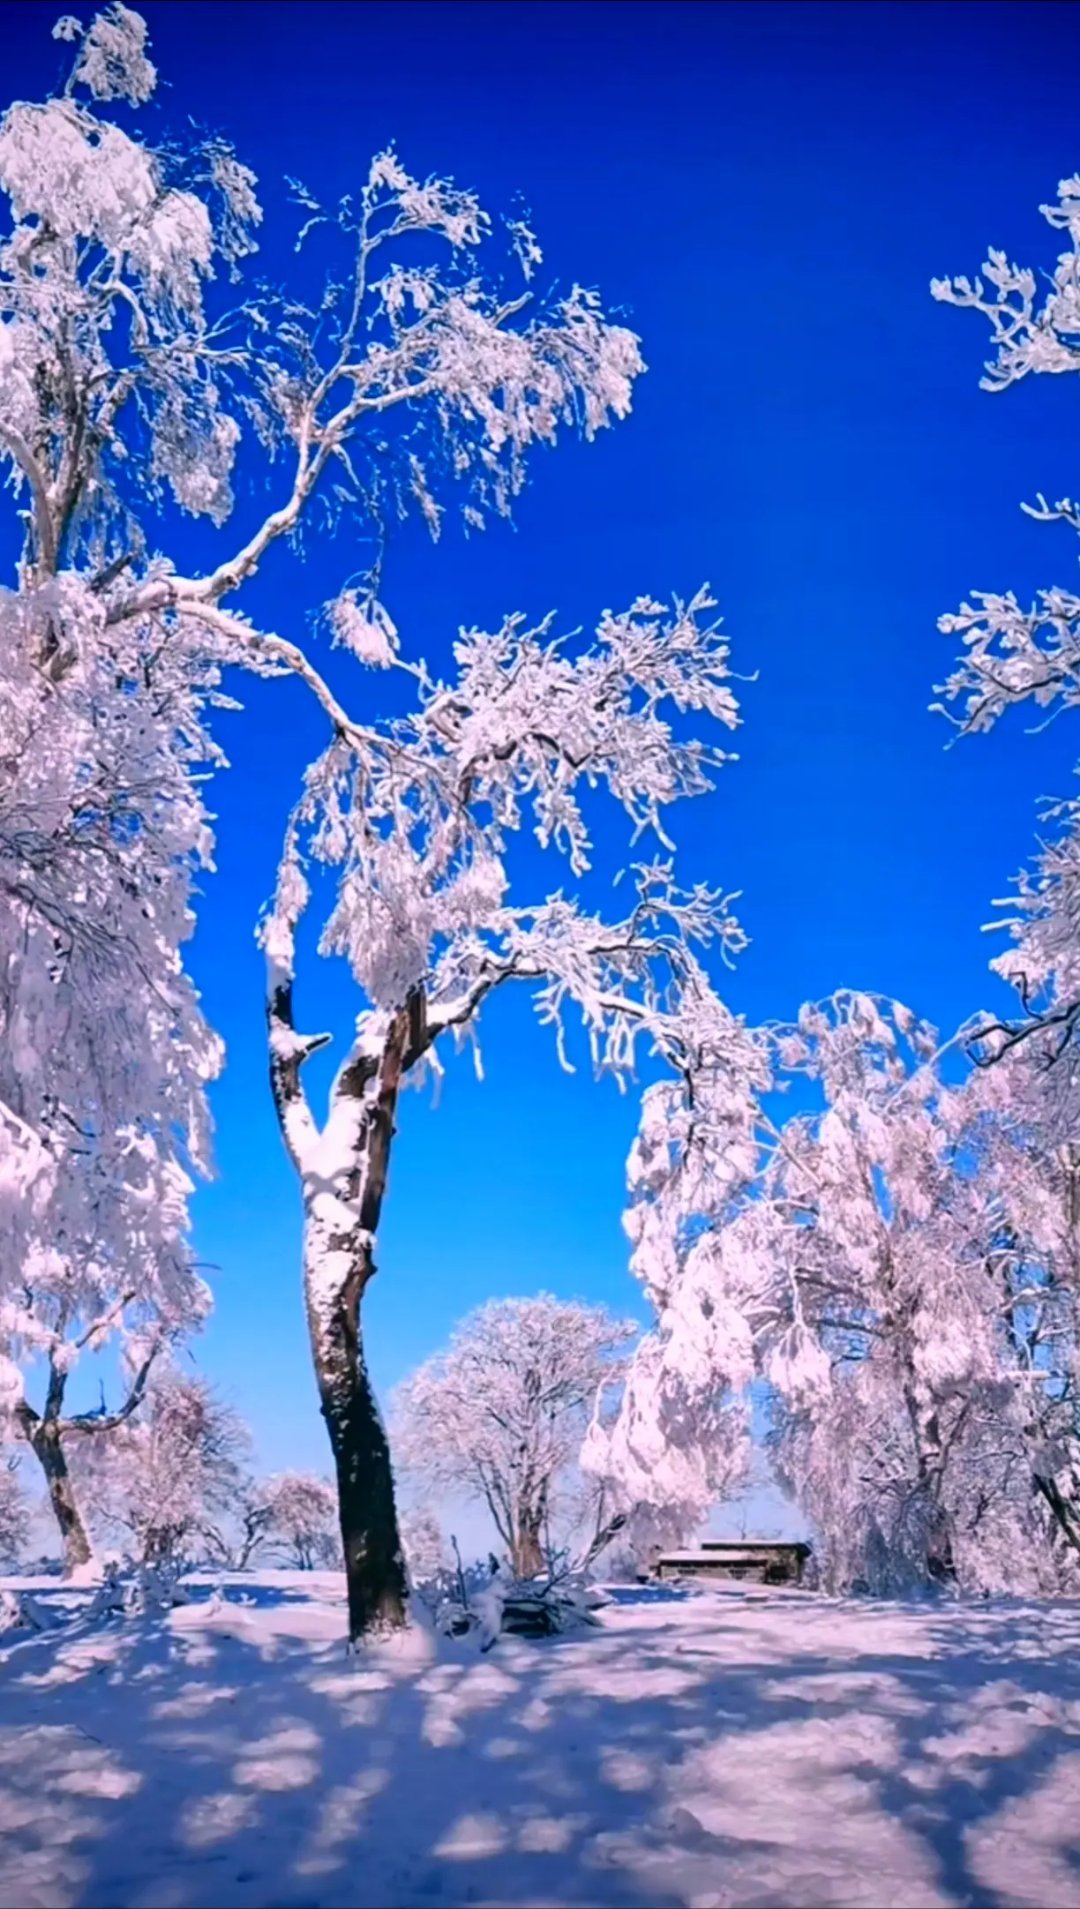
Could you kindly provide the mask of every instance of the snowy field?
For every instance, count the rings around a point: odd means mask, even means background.
[[[263,1573],[225,1584],[224,1602],[205,1585],[171,1617],[87,1625],[78,1615],[80,1595],[34,1586],[40,1601],[68,1614],[62,1631],[4,1635],[0,1675],[0,1905],[112,1906],[493,1905],[814,1905],[1080,1905],[1080,1605],[994,1604],[932,1609],[830,1602],[800,1593],[617,1590],[597,1630],[535,1643],[502,1638],[491,1653],[422,1636],[348,1660],[339,1587],[333,1576]]]

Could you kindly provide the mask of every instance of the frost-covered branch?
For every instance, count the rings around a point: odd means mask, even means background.
[[[933,707],[948,716],[947,704],[959,705],[960,715],[950,717],[961,734],[986,732],[1013,706],[1029,703],[1045,714],[1039,728],[1080,703],[1080,595],[1057,586],[1038,591],[1035,602],[1025,608],[1013,592],[977,592],[955,612],[938,619],[943,633],[962,637],[965,653],[937,693],[946,699]],[[1070,1046],[1080,1013],[1080,964],[1078,960],[1076,864],[1077,805],[1062,801],[1046,809],[1046,818],[1062,824],[1056,839],[1043,846],[1033,871],[1020,874],[1014,915],[1005,923],[1015,947],[991,965],[1017,987],[1023,1017],[1013,1021],[983,1015],[973,1030],[969,1048],[976,1060],[987,1065],[1033,1036],[1044,1059],[1054,1062]],[[1070,248],[1061,254],[1040,305],[1035,272],[1010,264],[1002,251],[990,251],[983,279],[934,280],[934,297],[979,311],[989,321],[996,355],[987,363],[983,388],[1000,391],[1031,373],[1080,371],[1080,175],[1060,182],[1057,203],[1040,208],[1052,227],[1067,234]],[[1042,494],[1025,511],[1040,523],[1061,522],[1080,533],[1080,508],[1068,497],[1050,505]]]

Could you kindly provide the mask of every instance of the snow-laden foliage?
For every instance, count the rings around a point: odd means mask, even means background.
[[[604,1308],[542,1294],[535,1298],[491,1301],[467,1316],[458,1326],[446,1351],[428,1360],[396,1390],[393,1423],[397,1463],[406,1476],[431,1492],[475,1499],[487,1507],[500,1541],[517,1575],[525,1579],[544,1569],[578,1522],[581,1508],[575,1497],[575,1462],[595,1399],[622,1382],[626,1348],[638,1330],[632,1322],[616,1319]],[[603,1509],[599,1506],[591,1542],[603,1531]]]
[[[637,1355],[615,1424],[591,1431],[583,1462],[609,1476],[626,1504],[655,1509],[662,1538],[698,1522],[735,1472],[754,1394],[768,1407],[772,1463],[817,1530],[819,1567],[828,1586],[893,1590],[928,1582],[1016,1592],[1072,1585],[1080,1558],[1075,1394],[1078,1336],[1080,1172],[1062,1136],[1075,1112],[1063,1108],[1056,1133],[1049,1122],[1044,1075],[1026,1055],[954,1088],[941,1077],[936,1032],[899,1003],[845,991],[801,1011],[796,1026],[768,1030],[776,1085],[801,1080],[812,1109],[776,1126],[749,1091],[734,1102],[714,1154],[706,1119],[696,1128],[702,1159],[695,1181],[685,1179],[689,1104],[673,1086],[649,1089],[631,1162],[633,1264],[659,1316]]]
[[[1033,1036],[1050,1061],[1071,1041],[1080,1015],[1080,804],[1063,799],[1046,806],[1043,817],[1049,832],[1033,867],[1018,877],[1019,897],[997,904],[1012,913],[994,925],[1008,931],[1010,946],[991,966],[1017,989],[1023,1016],[1016,1022],[995,1021],[985,1015],[971,1034],[976,1058],[989,1063],[1010,1045]],[[952,719],[962,734],[987,732],[1011,706],[1028,703],[1043,714],[1041,727],[1080,702],[1080,592],[1058,585],[1038,591],[1034,602],[1025,608],[1014,592],[975,591],[959,610],[938,619],[943,633],[962,638],[964,652],[938,694],[960,710]],[[1036,272],[1011,264],[1003,251],[991,250],[983,269],[986,280],[959,278],[932,281],[934,297],[980,312],[990,323],[995,354],[987,364],[982,388],[1000,392],[1029,374],[1080,371],[1080,175],[1060,182],[1057,203],[1040,208],[1050,225],[1069,239],[1040,299]],[[1064,523],[1080,533],[1080,506],[1067,497],[1050,504],[1040,493],[1035,504],[1021,506],[1036,521]]]
[[[726,639],[707,618],[715,603],[704,590],[686,605],[639,600],[620,616],[605,612],[592,647],[576,649],[552,634],[550,620],[531,630],[515,615],[496,632],[464,631],[454,649],[458,675],[447,685],[418,668],[418,709],[381,729],[346,724],[311,769],[286,841],[275,902],[263,934],[275,986],[291,969],[294,930],[308,899],[305,858],[339,869],[337,901],[323,930],[322,951],[345,955],[371,1008],[361,1022],[360,1040],[409,999],[425,998],[426,1056],[440,1031],[467,1025],[490,990],[509,977],[537,981],[542,1016],[558,1024],[568,998],[582,1008],[598,1066],[624,1068],[642,1010],[612,991],[650,973],[647,942],[639,946],[633,929],[670,916],[691,937],[739,948],[743,937],[719,897],[702,888],[680,897],[665,863],[640,869],[638,907],[626,923],[607,928],[560,894],[523,908],[509,901],[508,840],[529,819],[540,842],[564,854],[573,875],[589,867],[591,847],[582,802],[586,787],[602,784],[625,810],[638,834],[650,828],[666,843],[661,811],[675,800],[711,788],[710,769],[727,758],[714,743],[676,737],[670,717],[688,709],[735,727]],[[281,1032],[277,1050],[288,1057],[288,1036]]]
[[[234,467],[243,432],[291,459],[294,481],[253,539],[207,577],[126,579],[113,613],[123,617],[176,603],[211,605],[249,576],[270,542],[293,529],[325,473],[333,475],[327,506],[355,505],[368,517],[417,506],[437,532],[439,472],[466,479],[470,516],[505,510],[523,481],[525,452],[567,423],[590,435],[630,409],[633,381],[643,368],[635,335],[606,319],[597,295],[578,286],[548,302],[534,295],[518,265],[518,290],[511,293],[496,266],[483,271],[493,224],[472,193],[443,178],[415,179],[391,150],[376,155],[353,197],[327,213],[299,186],[307,233],[325,226],[338,253],[321,298],[301,304],[252,296],[230,309],[209,293],[219,272],[238,279],[262,216],[252,175],[220,137],[154,148],[107,114],[114,102],[142,105],[157,83],[140,16],[114,4],[82,34],[71,78],[62,95],[41,103],[17,102],[0,121],[0,185],[10,204],[12,227],[0,254],[0,441],[16,487],[33,498],[32,557],[46,568],[146,549],[145,505],[166,497],[221,526],[232,508]],[[390,413],[407,406],[407,424],[396,434]]]
[[[248,1432],[234,1411],[221,1401],[206,1381],[162,1368],[152,1380],[139,1411],[115,1430],[78,1448],[74,1463],[77,1481],[85,1484],[95,1523],[111,1549],[119,1548],[139,1566],[174,1565],[204,1551],[206,1529],[232,1511],[240,1491],[249,1443]]]
[[[840,1587],[860,1581],[876,1591],[921,1582],[955,1582],[974,1589],[1042,1590],[1070,1566],[1055,1557],[1038,1482],[1043,1441],[1034,1420],[1049,1375],[1033,1369],[1020,1335],[1028,1326],[1019,1256],[1006,1249],[1005,1214],[1040,1177],[1020,1141],[1002,1077],[992,1095],[977,1072],[962,1089],[945,1086],[938,1064],[936,1032],[899,1004],[844,993],[801,1012],[798,1027],[777,1037],[784,1068],[819,1083],[825,1110],[785,1122],[769,1153],[758,1197],[737,1220],[767,1279],[756,1320],[760,1365],[778,1400],[772,1444],[778,1467],[819,1529],[826,1581]]]
[[[971,1110],[964,1135],[967,1164],[984,1185],[988,1221],[984,1264],[1002,1324],[1003,1345],[999,1350],[1011,1390],[1013,1424],[1020,1430],[1016,1475],[1037,1493],[1055,1539],[1070,1552],[1074,1571],[1080,1556],[1080,1152],[1076,1140],[1080,1095],[1080,1074],[1072,1048],[1049,1070],[1037,1042],[1018,1044],[973,1083],[969,1095]]]
[[[276,895],[262,933],[269,969],[272,1063],[285,1138],[301,1173],[329,1191],[348,1170],[389,1055],[399,1077],[422,1063],[439,1070],[436,1042],[443,1033],[468,1030],[489,993],[509,980],[533,983],[540,1015],[561,1033],[568,1003],[581,1010],[596,1068],[622,1076],[631,1068],[638,1039],[673,1039],[669,1001],[672,982],[708,989],[690,944],[717,940],[726,953],[744,940],[721,895],[699,886],[685,894],[676,887],[670,863],[655,862],[636,869],[636,901],[622,921],[604,922],[561,893],[521,906],[509,897],[508,840],[530,818],[540,842],[564,853],[573,874],[589,867],[590,843],[581,799],[586,785],[604,785],[640,829],[662,830],[661,808],[711,787],[708,769],[726,758],[714,744],[677,738],[668,713],[694,709],[733,727],[737,709],[728,684],[727,644],[704,616],[714,605],[706,592],[672,611],[643,598],[622,616],[604,615],[595,646],[578,651],[513,617],[494,635],[471,631],[457,644],[458,677],[447,686],[421,670],[417,711],[380,729],[347,725],[310,770],[286,839]],[[295,932],[309,899],[306,859],[338,869],[337,897],[322,934],[322,952],[344,954],[369,1005],[358,1015],[356,1043],[335,1084],[330,1121],[320,1133],[299,1087],[298,1066],[326,1037],[301,1037],[291,1027]],[[348,1220],[327,1198],[324,1226]]]
[[[986,281],[959,276],[932,280],[931,288],[934,298],[981,312],[991,325],[994,356],[986,362],[982,389],[1000,391],[1032,372],[1066,372],[1080,369],[1080,285],[1076,271],[1080,260],[1080,174],[1059,182],[1057,204],[1040,206],[1041,213],[1054,230],[1068,234],[1068,248],[1060,254],[1053,275],[1041,275],[1046,290],[1040,303],[1037,296],[1041,280],[1032,269],[1011,263],[1003,250],[991,248],[982,268]]]
[[[741,1308],[744,1287],[755,1280],[752,1265],[735,1264],[716,1276],[717,1239],[703,1234],[703,1223],[737,1208],[757,1170],[760,1097],[772,1079],[766,1042],[727,1014],[709,991],[694,987],[682,995],[666,1053],[678,1073],[647,1088],[627,1170],[630,1201],[623,1221],[631,1243],[630,1267],[656,1317],[631,1360],[619,1409],[607,1424],[595,1414],[581,1458],[587,1472],[608,1483],[609,1493],[628,1518],[626,1537],[638,1555],[685,1539],[717,1500],[729,1495],[743,1481],[749,1457],[749,1424],[745,1389],[755,1369],[752,1335]]]
[[[6,1375],[2,1408],[39,1452],[76,1433],[104,1430],[102,1419],[64,1411],[71,1371],[119,1334],[130,1367],[132,1410],[155,1352],[204,1318],[210,1298],[191,1261],[187,1202],[195,1175],[209,1167],[209,1121],[205,1091],[222,1058],[180,957],[191,928],[193,878],[210,859],[210,837],[197,774],[216,757],[203,726],[202,704],[215,693],[216,674],[178,638],[167,646],[147,624],[106,628],[103,606],[88,585],[69,574],[0,593],[0,728],[10,772],[0,778],[0,1278],[0,1367]],[[25,1396],[22,1373],[46,1381],[42,1403]]]

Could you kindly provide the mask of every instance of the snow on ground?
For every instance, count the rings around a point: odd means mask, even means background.
[[[63,1628],[44,1635],[7,1632],[0,1642],[0,1904],[6,1909],[171,1909],[477,1905],[681,1905],[687,1909],[980,1906],[1080,1905],[1080,1605],[1007,1603],[923,1607],[830,1601],[795,1592],[618,1590],[598,1630],[540,1642],[501,1639],[491,1654],[427,1637],[346,1657],[340,1582],[328,1575],[263,1573],[226,1582],[223,1600],[205,1584],[172,1616],[88,1624],[78,1614],[86,1596],[34,1584],[39,1602],[67,1612]]]

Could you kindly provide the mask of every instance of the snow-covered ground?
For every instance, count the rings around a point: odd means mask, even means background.
[[[42,1603],[69,1610],[63,1630],[0,1639],[0,1904],[298,1909],[303,1905],[738,1905],[907,1905],[1080,1905],[1080,1605],[966,1605],[932,1608],[830,1602],[800,1593],[618,1591],[598,1630],[538,1643],[501,1639],[492,1653],[424,1638],[346,1658],[339,1584],[333,1577],[264,1573],[227,1583],[224,1604],[204,1586],[170,1617],[86,1625],[76,1595],[35,1589]]]

